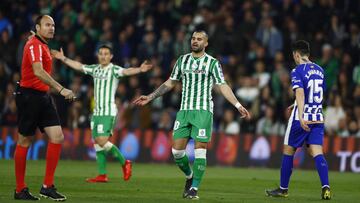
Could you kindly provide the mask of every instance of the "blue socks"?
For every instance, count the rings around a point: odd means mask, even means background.
[[[322,187],[328,186],[329,187],[328,170],[328,166],[326,161],[323,155],[321,154],[314,157],[314,158],[316,165],[317,170],[319,175]]]
[[[280,181],[280,188],[283,189],[288,189],[289,181],[290,181],[290,177],[292,173],[293,165],[293,155],[287,155],[283,154],[282,164],[281,168]]]
[[[280,188],[283,189],[288,189],[288,187],[293,167],[293,155],[287,155],[283,154],[280,179]],[[314,157],[314,158],[316,165],[317,170],[319,175],[322,187],[326,187],[325,186],[329,187],[328,170],[328,166],[326,161],[323,155],[321,154]]]

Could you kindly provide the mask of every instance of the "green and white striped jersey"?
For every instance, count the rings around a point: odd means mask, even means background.
[[[119,80],[119,78],[123,76],[123,70],[125,69],[111,63],[105,67],[101,67],[101,64],[85,65],[82,67],[85,74],[92,75],[94,82],[94,86],[95,108],[93,114],[95,116],[117,116],[117,108],[115,102],[115,95]]]
[[[212,91],[213,83],[220,85],[221,84],[226,84],[223,74],[219,61],[213,57],[205,53],[202,57],[195,59],[191,53],[184,55],[180,56],[176,62],[170,77],[171,80],[181,80],[182,84],[182,98],[180,110],[206,110],[212,113],[213,111]]]

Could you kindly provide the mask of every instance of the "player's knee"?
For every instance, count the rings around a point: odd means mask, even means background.
[[[28,147],[30,146],[32,141],[30,137],[26,137],[22,136],[19,135],[17,142],[17,144],[23,147]]]
[[[197,148],[199,149],[195,149],[195,159],[206,159],[206,154],[207,150],[203,148]]]
[[[98,137],[96,137],[95,142],[97,144],[101,146],[102,147],[104,147],[108,142],[111,143],[107,145],[109,145],[112,143],[108,141],[108,137],[102,136]]]
[[[94,148],[96,152],[102,151],[105,149],[103,147],[98,144],[94,144]]]
[[[185,150],[179,150],[172,148],[172,153],[175,159],[179,159],[185,156],[186,154]]]
[[[102,149],[103,148],[107,151],[112,150],[110,149],[114,146],[113,145],[110,141],[108,141],[102,145]]]
[[[323,154],[323,150],[321,145],[310,145],[308,149],[309,154],[313,157],[315,157],[319,155]]]
[[[293,155],[294,154],[296,149],[290,146],[286,145],[284,145],[283,152],[283,154],[288,155]]]
[[[57,133],[49,137],[51,142],[54,143],[58,144],[62,144],[64,141],[64,136],[62,132],[58,132],[60,133]]]

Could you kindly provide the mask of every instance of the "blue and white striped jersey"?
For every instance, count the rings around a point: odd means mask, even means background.
[[[292,88],[294,91],[298,88],[303,88],[305,97],[303,119],[307,121],[322,121],[324,120],[322,108],[323,98],[325,88],[324,71],[320,66],[314,63],[304,63],[306,64],[301,64],[292,70],[291,74],[291,78]],[[295,120],[299,120],[298,116],[297,107],[296,100],[294,109],[295,113]]]

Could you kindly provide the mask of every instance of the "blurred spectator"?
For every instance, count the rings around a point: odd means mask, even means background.
[[[3,110],[4,111],[0,114],[1,116],[1,120],[0,118],[1,124],[1,125],[15,127],[17,124],[17,112],[15,100],[14,98],[13,98],[9,100],[8,103]]]
[[[339,69],[339,61],[333,57],[333,50],[331,45],[329,44],[324,44],[322,47],[322,55],[321,59],[316,60],[315,62],[323,68],[325,73],[325,78],[327,90],[329,92],[336,83],[337,73],[338,75]]]
[[[260,89],[268,85],[270,78],[270,74],[264,69],[266,68],[264,62],[262,61],[257,61],[255,64],[255,74],[253,76],[254,79],[258,81],[258,86]]]
[[[3,31],[7,31],[10,37],[12,36],[13,27],[12,24],[9,19],[5,17],[2,11],[0,9],[0,33],[5,32]]]
[[[180,30],[179,29],[176,33],[176,39],[173,46],[174,52],[174,58],[179,57],[180,55],[188,53],[190,50],[190,45],[189,41],[185,38],[185,34],[184,31]]]
[[[277,51],[281,51],[283,48],[283,40],[281,32],[274,26],[273,19],[270,17],[264,17],[261,22],[256,32],[256,37],[267,49],[267,53],[272,59],[275,55]]]
[[[223,115],[223,119],[220,124],[220,132],[222,132],[226,134],[233,135],[239,135],[240,133],[240,126],[238,122],[236,121],[234,111],[231,109],[226,109]]]
[[[345,118],[345,112],[343,108],[341,98],[339,95],[335,95],[335,97],[333,98],[329,98],[331,99],[330,104],[326,109],[324,113],[325,124],[326,128],[326,132],[331,135],[338,131],[339,129],[339,124],[340,120]]]
[[[9,65],[11,67],[15,67],[16,65],[16,61],[14,61],[14,56],[13,56],[16,52],[16,45],[15,41],[10,38],[9,31],[7,30],[3,30],[5,31],[0,32],[1,36],[0,41],[0,54],[2,61]]]
[[[140,61],[142,61],[146,59],[149,59],[157,54],[157,50],[155,34],[154,32],[149,32],[145,34],[143,40],[139,45],[137,51],[137,56]]]
[[[259,135],[265,136],[274,135],[284,135],[285,131],[285,126],[280,124],[276,119],[274,109],[274,107],[272,106],[267,105],[265,108],[265,115],[261,118],[259,119],[257,123],[256,134]]]
[[[171,35],[170,31],[166,29],[165,29],[161,31],[161,36],[158,42],[157,50],[160,58],[161,64],[161,66],[167,68],[163,70],[166,72],[171,71],[170,66],[173,54],[173,47]]]
[[[348,137],[350,134],[348,130],[347,123],[346,124],[346,119],[344,118],[339,120],[338,129],[336,133],[337,136],[342,137]]]
[[[168,131],[172,130],[173,126],[173,123],[169,112],[167,111],[163,111],[160,118],[157,128],[158,129],[160,129]]]

